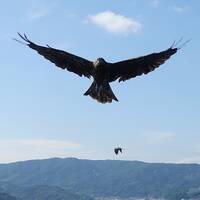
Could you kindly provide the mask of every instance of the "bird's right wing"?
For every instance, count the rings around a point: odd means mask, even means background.
[[[93,77],[93,63],[90,61],[80,57],[61,50],[55,49],[49,46],[45,47],[44,46],[40,46],[34,43],[27,38],[26,35],[22,36],[22,35],[18,33],[21,38],[26,42],[27,42],[26,45],[35,50],[41,55],[45,58],[53,63],[58,67],[65,69],[71,72],[73,72],[80,76],[82,76],[82,75],[88,78],[90,78],[92,75]]]

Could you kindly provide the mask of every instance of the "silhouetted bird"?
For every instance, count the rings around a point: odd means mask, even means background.
[[[114,149],[115,154],[118,155],[119,152],[122,153],[122,148],[118,147]]]
[[[174,44],[169,48],[165,50],[158,53],[154,53],[144,56],[114,63],[110,63],[106,62],[103,58],[99,58],[94,62],[85,59],[80,57],[61,50],[55,49],[47,45],[47,47],[37,45],[28,39],[24,33],[24,36],[18,33],[21,38],[26,42],[25,44],[36,51],[47,59],[55,64],[56,66],[69,71],[77,74],[80,76],[84,76],[88,78],[93,77],[94,81],[88,90],[83,94],[91,96],[94,99],[101,103],[111,103],[113,100],[118,101],[118,100],[111,89],[109,83],[114,81],[118,79],[120,83],[120,81],[125,81],[127,80],[143,74],[147,74],[157,68],[162,64],[180,49],[182,47],[176,47],[178,43]],[[16,39],[19,42],[23,43]]]

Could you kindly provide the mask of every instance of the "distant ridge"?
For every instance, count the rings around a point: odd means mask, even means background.
[[[0,185],[7,184],[16,185],[20,187],[34,187],[36,186],[57,187],[73,194],[81,195],[85,198],[93,198],[102,197],[100,198],[118,197],[119,199],[140,198],[150,197],[159,199],[160,198],[174,200],[183,198],[186,199],[200,199],[200,165],[196,164],[179,164],[147,163],[139,161],[100,160],[83,160],[75,158],[51,158],[53,159],[23,161],[7,164],[0,164]]]
[[[71,160],[88,161],[108,161],[125,162],[134,162],[148,164],[159,164],[180,165],[199,165],[200,167],[200,163],[186,163],[182,162],[182,163],[164,162],[150,162],[135,160],[124,160],[108,159],[87,159],[72,157],[61,158],[59,157],[54,157],[50,158],[34,159],[29,159],[21,161],[16,161],[5,163],[0,163],[0,167],[2,165],[8,165],[17,163],[32,162],[37,161],[35,162],[40,161],[45,161],[52,160],[50,161],[57,160]]]
[[[123,160],[107,159],[84,159],[73,157],[60,158],[58,157],[53,157],[53,158],[37,159],[31,159],[20,161],[16,161],[5,163],[0,163],[0,165],[8,165],[17,163],[32,162],[37,161],[35,162],[40,161],[47,161],[52,160],[50,161],[56,160],[54,161],[59,160],[71,160],[88,161],[109,161],[126,162],[136,162],[150,164],[178,164],[176,163],[154,163],[141,161],[135,160]],[[177,163],[180,164],[190,164],[190,163]],[[191,165],[192,164],[194,163],[191,163]],[[195,162],[194,164],[196,164]]]

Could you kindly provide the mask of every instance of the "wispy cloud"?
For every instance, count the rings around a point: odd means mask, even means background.
[[[81,148],[84,148],[80,144],[69,141],[59,140],[37,139],[18,139],[14,140],[0,140],[0,162],[7,162],[23,160],[34,159],[42,158],[55,157],[66,157],[78,154],[79,153]]]
[[[78,15],[74,13],[70,13],[66,15],[68,19],[69,18],[72,19],[72,18],[76,18]]]
[[[178,163],[200,163],[200,149],[199,145],[197,141],[195,141],[194,143],[193,141],[193,145],[190,147],[190,151],[187,151],[185,154],[181,155],[180,159],[179,159]],[[185,146],[188,147],[188,145]]]
[[[45,9],[41,9],[29,12],[27,17],[28,21],[31,21],[40,19],[45,17],[49,15],[50,13],[50,9],[44,8]]]
[[[146,144],[159,144],[168,142],[174,139],[175,135],[174,133],[170,132],[149,132],[147,133],[146,133],[142,136],[146,137],[148,134],[149,138],[147,142],[146,140]]]
[[[102,28],[111,33],[121,35],[119,34],[126,35],[130,33],[136,33],[140,32],[142,27],[141,23],[131,18],[129,18],[125,16],[111,12],[112,11],[104,11],[106,12],[101,12],[96,14],[96,15],[89,16],[87,22],[91,22],[96,25]]]
[[[174,11],[180,13],[187,12],[189,10],[189,6],[174,6],[173,9]]]
[[[195,156],[191,155],[190,156],[183,158],[176,163],[200,163],[200,155]]]
[[[150,2],[150,6],[154,7],[158,7],[160,4],[160,0],[153,0]]]

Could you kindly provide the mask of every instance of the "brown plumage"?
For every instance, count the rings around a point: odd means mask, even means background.
[[[143,74],[147,74],[157,68],[177,52],[179,48],[175,47],[175,44],[166,50],[162,51],[158,53],[154,53],[144,56],[114,63],[110,63],[106,62],[103,58],[98,58],[94,63],[88,60],[80,57],[61,50],[55,49],[49,46],[46,47],[37,45],[31,41],[24,35],[18,34],[26,43],[30,48],[37,51],[41,55],[48,60],[54,63],[58,67],[62,68],[75,73],[80,76],[84,76],[88,78],[93,77],[94,81],[88,90],[83,94],[91,96],[94,99],[101,103],[111,103],[113,100],[118,101],[111,88],[109,83],[114,81],[118,79],[120,83],[120,81],[125,81],[129,79]],[[20,43],[22,41],[16,40]]]

